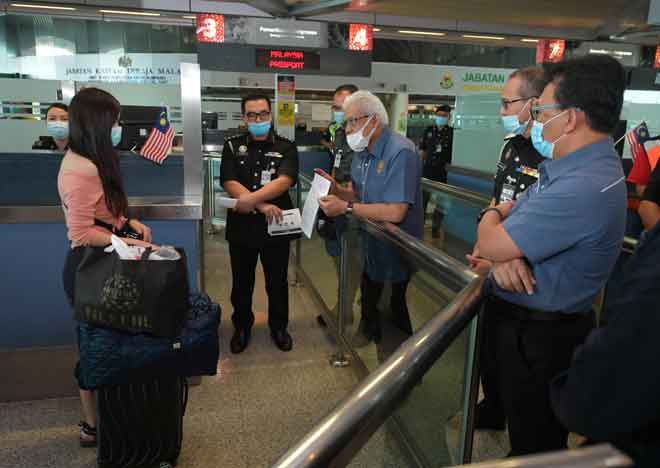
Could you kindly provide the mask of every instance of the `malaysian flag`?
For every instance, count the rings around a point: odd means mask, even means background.
[[[140,151],[140,155],[160,165],[166,158],[169,154],[171,150],[173,142],[174,131],[169,122],[165,108],[163,108],[146,142]]]
[[[626,135],[627,140],[630,147],[632,159],[635,160],[640,156],[646,156],[646,151],[644,147],[644,143],[650,139],[647,123],[643,122],[628,132]]]

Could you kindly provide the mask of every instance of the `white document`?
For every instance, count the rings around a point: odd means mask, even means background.
[[[268,224],[268,234],[271,236],[276,236],[292,234],[296,234],[301,232],[301,217],[299,208],[287,210],[282,211],[283,218],[281,223],[273,219],[271,223]]]
[[[215,201],[216,206],[218,206],[230,209],[236,208],[235,207],[237,203],[237,199],[224,197],[217,197],[216,196]]]
[[[311,238],[318,213],[319,207],[319,198],[323,197],[328,195],[331,186],[331,182],[317,174],[315,174],[310,191],[309,192],[302,211],[302,223],[301,225],[302,231],[308,239]]]

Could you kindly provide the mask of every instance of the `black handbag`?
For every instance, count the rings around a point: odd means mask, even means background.
[[[183,249],[176,249],[181,256],[179,260],[148,260],[151,250],[147,248],[140,260],[121,260],[116,252],[106,253],[103,248],[87,247],[76,271],[74,302],[74,319],[96,326],[110,328],[129,333],[146,333],[162,337],[174,337],[180,335],[188,309],[189,290],[186,257]]]

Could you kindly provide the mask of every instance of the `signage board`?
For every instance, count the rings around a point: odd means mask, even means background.
[[[349,36],[348,49],[355,51],[373,51],[373,26],[366,24],[350,24],[349,29]]]
[[[25,56],[10,58],[8,65],[8,73],[14,73],[38,79],[46,79],[67,80],[83,82],[103,82],[161,84],[178,84],[180,80],[180,63],[184,62],[191,63],[197,62],[196,54],[158,54],[136,53],[134,54],[82,54],[45,57],[41,56]]]
[[[215,14],[198,14],[196,18],[196,38],[198,42],[223,43],[225,39],[224,26],[224,16]]]
[[[274,49],[265,49],[257,48],[255,52],[256,56],[256,67],[271,71],[283,70],[296,71],[311,70],[316,71],[320,70],[320,57],[319,52],[298,50]]]
[[[554,63],[559,62],[563,59],[566,48],[565,40],[560,39],[542,39],[537,42],[536,61],[537,64],[544,63]]]
[[[276,75],[275,79],[276,83],[275,103],[276,113],[276,127],[278,134],[293,141],[295,138],[295,77],[288,75]]]
[[[640,62],[641,48],[639,45],[618,43],[600,42],[584,42],[572,52],[575,56],[594,55],[607,55],[616,59],[624,66],[633,67],[638,67]]]

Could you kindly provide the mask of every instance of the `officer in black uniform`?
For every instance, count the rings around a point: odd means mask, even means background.
[[[513,201],[538,179],[538,167],[545,159],[533,147],[530,137],[532,119],[530,111],[532,101],[540,95],[548,82],[546,75],[541,67],[529,67],[515,71],[509,78],[502,91],[501,110],[502,123],[507,135],[498,160],[491,207],[504,202]],[[492,335],[494,331],[488,316],[489,305],[487,301],[482,315],[484,335],[481,350],[482,371],[481,376],[484,398],[477,407],[475,427],[479,429],[505,430],[505,417],[500,398],[499,386]],[[486,274],[492,266],[488,261],[481,259],[476,251],[468,257],[472,270],[480,274]]]
[[[232,353],[240,353],[248,346],[254,321],[252,306],[256,264],[259,257],[263,267],[269,304],[268,322],[274,342],[281,351],[292,350],[292,339],[287,330],[289,309],[287,276],[290,247],[290,242],[295,236],[269,236],[266,223],[282,219],[282,211],[294,208],[287,190],[297,182],[298,166],[298,152],[294,143],[277,135],[273,130],[270,100],[266,95],[249,95],[242,100],[243,118],[248,126],[248,133],[227,139],[224,146],[221,167],[221,183],[231,197],[238,199],[236,207],[228,212],[226,234],[229,245],[233,281],[231,299],[234,312],[232,319],[235,331],[230,343]]]
[[[336,88],[333,96],[332,113],[332,121],[328,128],[323,135],[323,142],[330,152],[331,162],[331,174],[340,185],[345,186],[351,181],[351,172],[353,152],[347,142],[344,120],[343,104],[347,97],[358,91],[358,87],[352,84],[343,84]],[[321,212],[318,221],[318,232],[324,240],[326,251],[333,260],[339,279],[340,267],[339,262],[341,251],[341,235],[347,231],[347,216],[339,216],[331,219]],[[348,295],[353,303],[360,282],[349,273],[349,288]],[[349,246],[354,247],[357,240],[356,233],[349,233]],[[322,315],[318,315],[317,320],[320,325],[325,327],[326,323]],[[352,313],[348,312],[347,322],[352,323]],[[332,312],[336,315],[340,298],[338,298],[338,302]],[[356,267],[352,263],[350,267]]]
[[[423,162],[423,177],[432,180],[444,183],[447,183],[447,173],[446,166],[451,163],[452,158],[453,136],[453,128],[448,125],[451,113],[451,107],[447,105],[443,105],[436,108],[435,117],[435,124],[425,129],[424,134],[420,143],[420,149]],[[437,238],[444,214],[440,207],[436,206],[433,214],[432,227],[432,237]],[[430,197],[430,193],[423,190],[423,199],[424,213],[426,214],[428,204]]]

